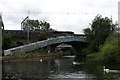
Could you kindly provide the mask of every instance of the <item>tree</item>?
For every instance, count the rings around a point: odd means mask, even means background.
[[[2,47],[3,49],[7,49],[11,48],[12,44],[12,41],[11,36],[7,35],[4,35],[4,39],[2,40],[3,42]]]
[[[115,32],[110,35],[109,36],[106,40],[106,41],[102,47],[100,51],[100,52],[103,57],[104,61],[110,62],[108,61],[113,62],[111,61],[116,62],[120,62],[120,46],[118,44],[118,38],[120,37],[119,33]]]
[[[50,29],[50,24],[48,22],[44,21],[40,21],[41,30],[45,31],[49,31]]]
[[[84,33],[86,36],[89,43],[90,43],[88,47],[88,51],[86,51],[91,53],[99,51],[100,46],[104,43],[106,39],[109,35],[110,34],[114,31],[116,25],[114,24],[113,24],[112,20],[107,17],[103,18],[102,17],[101,15],[97,15],[93,21],[92,20],[91,28],[88,28],[84,29]]]
[[[92,36],[92,32],[90,28],[86,28],[85,30],[84,28],[84,34],[86,34],[86,37],[89,42],[91,42],[89,41],[93,39],[91,39],[93,35]]]
[[[28,26],[29,28],[29,30],[36,30],[49,31],[53,30],[54,29],[50,28],[50,23],[47,23],[49,22],[42,20],[44,21],[34,20],[29,20],[31,19],[27,20],[23,23],[23,30],[28,30]]]
[[[23,24],[23,30],[28,30],[28,26],[29,28],[29,30],[33,30],[40,29],[40,24],[38,20],[26,20]]]

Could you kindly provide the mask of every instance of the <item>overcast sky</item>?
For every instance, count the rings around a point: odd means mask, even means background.
[[[101,14],[104,18],[105,16],[110,18],[112,17],[114,22],[116,22],[118,18],[116,17],[118,17],[117,12],[118,14],[118,1],[120,0],[0,0],[0,12],[2,12],[2,17],[4,22],[5,28],[5,29],[10,30],[15,29],[19,30],[21,29],[20,24],[23,19],[27,16],[29,15],[29,18],[32,19],[44,20],[48,21],[51,25],[52,28],[57,30],[64,31],[72,31],[76,33],[83,33],[83,29],[87,27],[89,27],[89,23],[91,23],[94,18],[97,14]]]

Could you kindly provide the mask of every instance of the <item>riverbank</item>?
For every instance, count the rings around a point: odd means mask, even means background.
[[[2,57],[2,60],[5,62],[18,62],[23,61],[21,62],[25,61],[23,62],[28,61],[40,61],[42,58],[42,60],[46,60],[58,58],[62,56],[63,55],[57,54],[48,54],[46,55],[42,55],[29,57],[25,57],[11,56],[6,56]]]

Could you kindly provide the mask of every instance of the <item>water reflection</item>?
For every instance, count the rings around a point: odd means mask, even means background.
[[[72,63],[74,59],[74,57],[64,57],[62,58],[61,58],[53,60],[43,60],[42,62],[38,61],[26,62],[18,62],[4,63],[4,70],[3,77],[9,79],[16,78],[23,79],[30,78],[39,79],[43,79],[43,80],[51,78],[51,79],[56,80],[63,78],[85,78],[90,79],[94,78],[96,80],[100,80],[102,78],[108,78],[108,80],[111,78],[113,78],[120,79],[120,73],[104,73],[103,68],[101,64],[96,64],[98,63],[94,64],[85,62],[85,60],[82,60],[82,63],[85,63],[78,66],[73,66]],[[116,67],[114,66],[108,67],[111,65],[104,65],[109,68],[120,69],[120,65],[116,65]]]

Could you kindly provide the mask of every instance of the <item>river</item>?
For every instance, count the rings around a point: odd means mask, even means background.
[[[105,64],[105,65],[94,63],[88,63],[83,59],[79,62],[82,64],[78,65],[72,65],[74,58],[74,56],[64,56],[61,58],[49,60],[37,61],[18,62],[7,62],[3,63],[4,68],[3,69],[3,78],[8,79],[12,79],[27,80],[32,79],[49,80],[65,80],[63,79],[70,80],[104,80],[102,79],[109,80],[120,80],[120,73],[118,72],[109,72],[107,73],[103,71],[103,66],[107,66],[105,67],[108,68],[112,70],[120,70],[120,65],[118,64]]]

